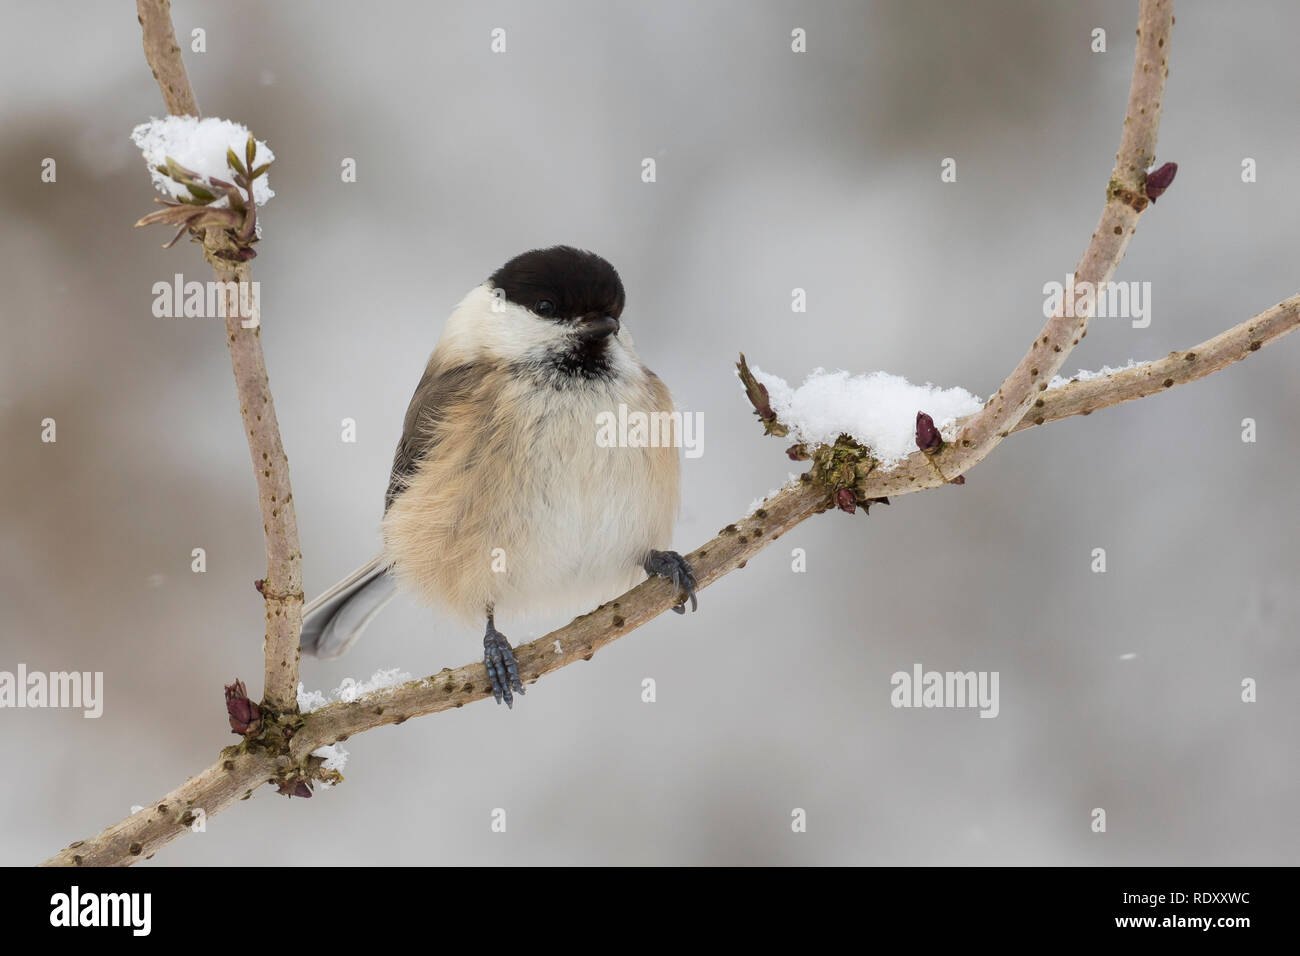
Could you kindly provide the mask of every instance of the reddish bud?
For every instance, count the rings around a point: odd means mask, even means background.
[[[916,443],[919,449],[928,453],[936,451],[943,443],[941,436],[933,421],[932,417],[926,413],[918,411],[916,419]]]
[[[225,697],[228,716],[232,732],[246,736],[252,736],[260,732],[262,725],[260,710],[257,704],[249,699],[243,682],[237,679],[233,684],[225,686]]]
[[[305,781],[299,780],[297,781],[284,781],[280,783],[278,790],[279,793],[292,797],[310,798],[313,792]]]
[[[759,418],[763,422],[766,434],[781,436],[788,434],[788,429],[778,421],[775,413],[770,404],[770,397],[766,387],[754,377],[742,352],[737,367],[738,373],[746,390],[747,396]]]
[[[809,455],[805,444],[800,443],[793,445],[787,449],[786,454],[791,460],[798,461],[809,460]]]
[[[1153,202],[1167,190],[1174,180],[1178,167],[1176,163],[1168,162],[1147,174],[1145,184],[1145,191],[1148,198]]]
[[[835,501],[838,508],[850,514],[854,514],[857,507],[857,499],[855,494],[851,489],[845,488],[840,488],[836,494]]]

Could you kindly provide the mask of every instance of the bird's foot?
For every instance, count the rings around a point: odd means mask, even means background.
[[[511,710],[513,706],[512,690],[524,696],[525,691],[518,672],[517,660],[510,644],[505,636],[495,629],[492,615],[489,615],[484,640],[484,661],[490,683],[496,700],[498,704],[504,702]]]
[[[648,574],[665,578],[671,581],[676,588],[681,599],[673,608],[674,613],[685,614],[685,602],[688,598],[693,612],[698,608],[695,590],[697,582],[691,565],[678,552],[651,550],[646,558],[643,567]]]

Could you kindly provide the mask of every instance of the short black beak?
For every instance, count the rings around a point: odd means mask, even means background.
[[[620,323],[618,319],[611,316],[588,316],[578,320],[576,324],[580,335],[588,340],[599,340],[618,333],[620,329]]]

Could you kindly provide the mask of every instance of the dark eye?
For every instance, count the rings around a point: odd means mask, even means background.
[[[535,313],[541,316],[549,316],[553,315],[555,311],[555,304],[550,300],[543,299],[538,301],[534,308]]]

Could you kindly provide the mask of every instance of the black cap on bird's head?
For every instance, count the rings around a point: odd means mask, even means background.
[[[510,302],[527,309],[540,317],[561,322],[574,322],[583,333],[598,337],[617,332],[625,300],[624,288],[618,273],[610,263],[594,253],[568,246],[562,245],[525,252],[510,260],[490,276],[490,283]]]

